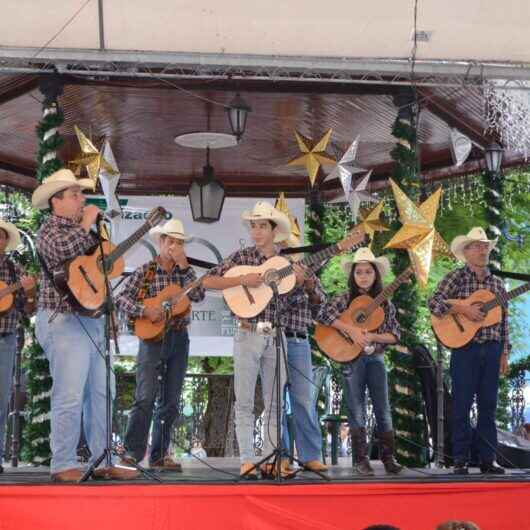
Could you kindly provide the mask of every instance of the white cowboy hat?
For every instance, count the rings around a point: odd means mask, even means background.
[[[386,257],[382,256],[376,258],[370,248],[366,247],[362,247],[357,250],[354,255],[352,260],[344,260],[341,264],[344,271],[348,277],[354,264],[362,262],[368,262],[374,265],[378,270],[382,279],[390,270],[390,262]]]
[[[451,243],[450,248],[454,255],[458,260],[465,261],[463,251],[468,244],[475,242],[481,242],[488,243],[490,251],[495,248],[498,240],[499,239],[489,240],[483,228],[481,227],[473,227],[468,233],[467,235],[456,236]]]
[[[52,196],[61,191],[71,187],[78,186],[84,189],[94,189],[94,182],[90,179],[77,179],[73,172],[68,169],[60,169],[44,179],[42,183],[34,190],[32,197],[32,203],[33,207],[43,210],[49,208],[49,201]]]
[[[274,206],[267,202],[263,201],[259,201],[255,205],[252,211],[244,211],[241,216],[244,224],[250,230],[250,221],[269,220],[274,222],[277,226],[274,241],[276,243],[283,241],[289,237],[291,233],[291,228],[288,216],[276,209]]]
[[[173,238],[178,239],[185,241],[189,240],[192,236],[187,236],[184,231],[183,223],[179,219],[173,218],[168,221],[162,225],[156,226],[149,230],[149,235],[158,245],[160,240],[161,235],[165,235]]]
[[[17,249],[16,248],[20,245],[21,241],[20,235],[19,231],[14,224],[1,220],[0,221],[0,228],[6,232],[8,236],[8,242],[5,249],[6,252]]]

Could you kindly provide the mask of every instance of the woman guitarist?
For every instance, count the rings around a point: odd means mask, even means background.
[[[123,463],[139,463],[145,454],[155,398],[163,387],[163,392],[156,404],[154,415],[150,468],[181,472],[181,465],[167,454],[172,428],[178,416],[178,406],[188,362],[189,347],[188,326],[190,319],[188,313],[179,319],[170,320],[162,340],[148,342],[141,339],[137,360],[135,400],[129,418],[125,441],[126,452],[122,457]],[[118,308],[131,318],[145,317],[155,323],[165,319],[164,309],[160,306],[147,307],[142,300],[154,297],[173,284],[184,287],[197,279],[195,273],[189,264],[184,249],[185,241],[189,239],[180,220],[173,218],[163,225],[150,230],[150,236],[161,249],[157,258],[138,268],[125,283],[117,300]],[[200,286],[189,292],[189,298],[196,303],[204,300],[204,291]],[[162,381],[159,389],[157,377]]]
[[[388,396],[387,376],[383,355],[385,347],[390,344],[395,344],[400,338],[399,326],[395,316],[396,312],[392,302],[386,301],[383,305],[385,316],[383,323],[374,333],[363,330],[339,318],[355,298],[362,295],[368,295],[374,298],[382,291],[382,279],[390,268],[388,260],[384,257],[376,258],[369,248],[363,247],[356,251],[352,261],[343,262],[343,268],[348,277],[349,291],[334,298],[322,306],[317,316],[317,321],[337,329],[363,348],[363,353],[355,360],[343,365],[344,392],[347,403],[353,449],[355,457],[354,471],[361,475],[373,475],[367,452],[366,411],[365,395],[368,388],[375,412],[381,459],[388,474],[398,474],[402,468],[394,459],[394,434]]]

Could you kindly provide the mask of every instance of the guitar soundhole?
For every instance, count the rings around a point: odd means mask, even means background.
[[[365,313],[363,312],[359,312],[355,317],[355,322],[358,323],[363,323],[366,321],[367,317]]]

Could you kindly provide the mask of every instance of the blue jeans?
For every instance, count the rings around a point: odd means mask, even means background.
[[[165,456],[169,447],[172,428],[178,416],[178,409],[184,378],[187,370],[189,350],[189,340],[187,330],[179,331],[169,330],[163,341],[155,342],[140,341],[140,345],[137,359],[135,401],[130,413],[125,441],[125,446],[128,452],[139,462],[143,459],[146,451],[149,431],[153,414],[153,407],[158,396],[154,412],[151,453],[150,460],[152,464]],[[167,363],[164,379],[164,397],[160,396],[160,384],[158,377],[162,368],[161,361],[163,353]],[[165,427],[162,433],[162,420]]]
[[[254,401],[256,384],[258,373],[260,374],[263,398],[265,406],[263,420],[263,456],[268,455],[277,444],[277,412],[279,406],[276,391],[276,361],[275,340],[274,336],[264,336],[242,329],[237,329],[234,338],[234,377],[235,407],[235,423],[241,463],[249,463],[257,460],[255,456],[253,438],[255,424],[254,411]],[[285,380],[285,369],[284,362],[280,359],[280,382],[282,390],[280,400],[283,396],[283,387]]]
[[[298,458],[303,462],[320,459],[322,452],[322,436],[318,421],[315,401],[312,397],[315,393],[312,382],[313,376],[310,345],[307,339],[292,338],[287,338],[287,357],[288,361],[290,386],[289,391],[289,400],[294,419],[294,435]],[[289,448],[289,437],[286,414],[283,414],[283,422],[282,443],[284,450]]]
[[[0,337],[0,464],[2,463],[4,454],[5,438],[5,434],[7,419],[8,407],[11,394],[13,378],[13,368],[16,351],[17,339],[16,333],[12,333],[4,337]]]
[[[384,363],[384,354],[366,355],[362,354],[354,361],[344,365],[342,369],[345,397],[349,414],[350,428],[366,428],[366,389],[368,389],[374,410],[378,434],[393,430],[388,394],[387,372]]]
[[[51,431],[50,442],[52,454],[50,469],[52,473],[80,467],[78,462],[76,452],[80,436],[81,414],[84,409],[87,442],[92,455],[91,461],[100,456],[106,446],[106,413],[105,362],[98,350],[104,353],[104,319],[96,319],[65,313],[58,313],[50,324],[49,319],[54,312],[47,310],[39,310],[36,319],[36,336],[42,347],[49,362],[51,375],[53,381],[51,393]]]
[[[470,424],[470,412],[475,395],[477,399],[477,447],[481,462],[487,464],[493,462],[497,445],[497,432],[495,418],[499,380],[500,361],[502,346],[500,342],[488,341],[481,344],[472,342],[464,347],[452,351],[450,363],[450,371],[452,382],[453,414],[452,429],[453,455],[455,463],[465,463],[469,461],[472,438],[472,432]]]

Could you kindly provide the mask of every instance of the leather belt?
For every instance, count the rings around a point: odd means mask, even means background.
[[[265,336],[269,336],[275,334],[275,329],[270,322],[264,322],[250,323],[243,320],[238,320],[238,328],[253,332],[254,333]]]
[[[186,329],[187,328],[187,324],[185,320],[181,319],[173,319],[169,321],[167,325],[168,329],[169,329],[173,331],[182,331]]]
[[[307,333],[303,333],[290,330],[285,330],[285,336],[288,338],[294,338],[304,340],[308,339],[307,338]]]

